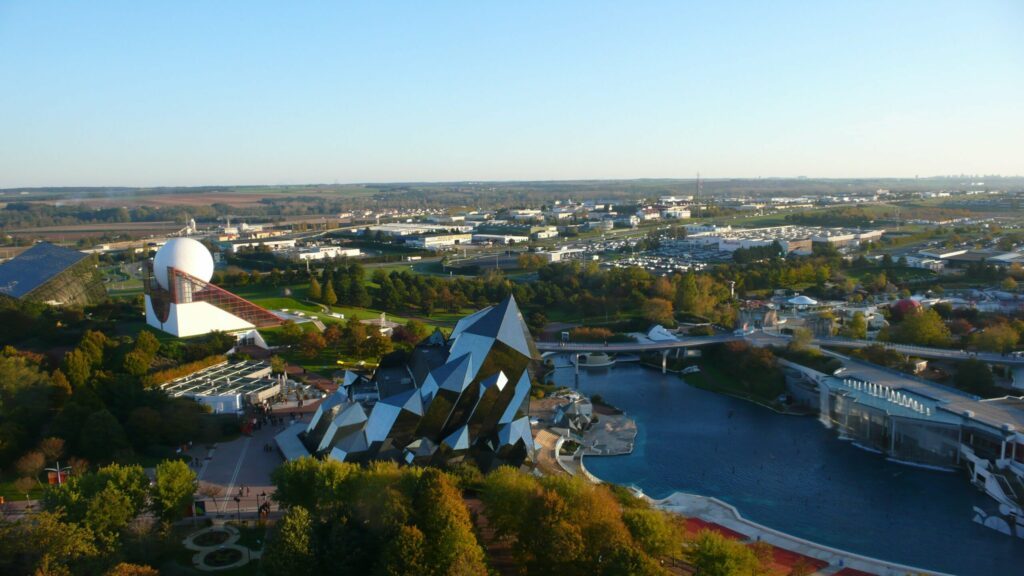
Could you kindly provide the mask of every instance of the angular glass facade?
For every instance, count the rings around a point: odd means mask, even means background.
[[[351,461],[395,460],[408,463],[445,464],[472,457],[484,471],[503,464],[518,466],[533,456],[534,449],[528,411],[531,382],[530,367],[537,353],[522,316],[512,296],[498,304],[461,319],[447,340],[438,332],[418,345],[407,371],[413,375],[414,387],[393,394],[378,386],[382,398],[371,406],[352,401],[344,387],[325,400],[308,426],[299,431],[287,430],[281,434],[298,434],[309,454]],[[428,363],[419,358],[433,358]]]

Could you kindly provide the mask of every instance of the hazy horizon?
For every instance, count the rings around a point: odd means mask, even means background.
[[[62,189],[102,189],[151,190],[189,188],[310,187],[353,186],[416,185],[433,186],[451,184],[541,184],[562,183],[567,184],[587,182],[633,182],[658,181],[691,183],[697,180],[696,176],[686,177],[589,178],[549,179],[545,180],[527,179],[487,180],[480,179],[466,180],[436,180],[324,182],[269,183],[241,182],[212,184],[204,183],[181,185],[120,185],[116,184],[80,186],[74,185],[0,187],[0,191]],[[702,182],[756,181],[852,181],[925,180],[975,178],[1024,179],[1024,175],[1010,174],[943,174],[943,175],[831,177],[789,176],[738,177],[726,176],[708,177],[700,176]]]
[[[449,2],[366,4],[241,2],[152,4],[113,2],[66,5],[18,1],[0,3],[0,109],[0,187],[146,187],[672,179],[690,180],[699,172],[708,179],[875,179],[967,175],[1024,174],[1019,134],[1024,133],[1024,3],[994,0],[976,3],[922,2],[822,5],[812,2],[750,3],[594,2],[487,4]]]

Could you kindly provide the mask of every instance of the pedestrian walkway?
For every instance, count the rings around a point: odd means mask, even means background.
[[[762,541],[778,548],[821,561],[827,565],[819,569],[815,574],[831,576],[841,574],[864,574],[882,576],[903,576],[909,573],[936,576],[950,576],[945,574],[885,561],[847,552],[811,542],[744,519],[734,507],[715,498],[677,492],[664,499],[652,501],[659,508],[720,526],[735,534],[743,535],[748,541]]]

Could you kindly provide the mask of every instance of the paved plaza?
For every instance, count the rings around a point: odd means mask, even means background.
[[[265,424],[249,436],[243,435],[231,441],[212,445],[195,445],[186,454],[199,460],[198,474],[200,498],[207,500],[207,511],[208,515],[225,516],[241,513],[255,512],[266,496],[272,495],[274,490],[270,477],[272,471],[285,461],[273,443],[274,436],[292,423],[290,416],[294,408],[287,407],[274,413],[275,417],[283,417],[283,423],[275,425]],[[318,402],[303,407],[295,413],[298,420],[309,421]],[[240,497],[240,502],[235,502],[234,497]]]

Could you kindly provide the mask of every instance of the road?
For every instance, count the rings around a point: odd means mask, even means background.
[[[728,334],[686,338],[670,342],[593,343],[546,341],[536,341],[537,349],[542,352],[630,352],[659,351],[715,344],[739,340],[747,340],[758,345],[785,345],[791,339],[787,336],[770,334],[763,332],[757,332],[743,336]],[[874,345],[878,345],[914,357],[960,361],[974,359],[993,364],[1013,366],[1024,366],[1024,358],[987,352],[976,352],[873,341],[834,337],[830,338],[814,338],[813,345],[856,349]]]
[[[989,363],[1014,366],[1024,366],[1024,357],[1018,357],[988,352],[970,352],[959,350],[919,346],[864,340],[849,339],[833,337],[834,338],[815,338],[814,343],[820,346],[857,349],[872,345],[881,345],[888,349],[912,356],[921,358],[955,360],[963,360],[974,359]]]
[[[643,343],[639,342],[585,343],[576,342],[540,341],[535,342],[538,351],[545,352],[604,352],[608,353],[627,352],[660,351],[715,344],[738,340],[742,340],[743,336],[727,334],[686,338],[676,341]]]

